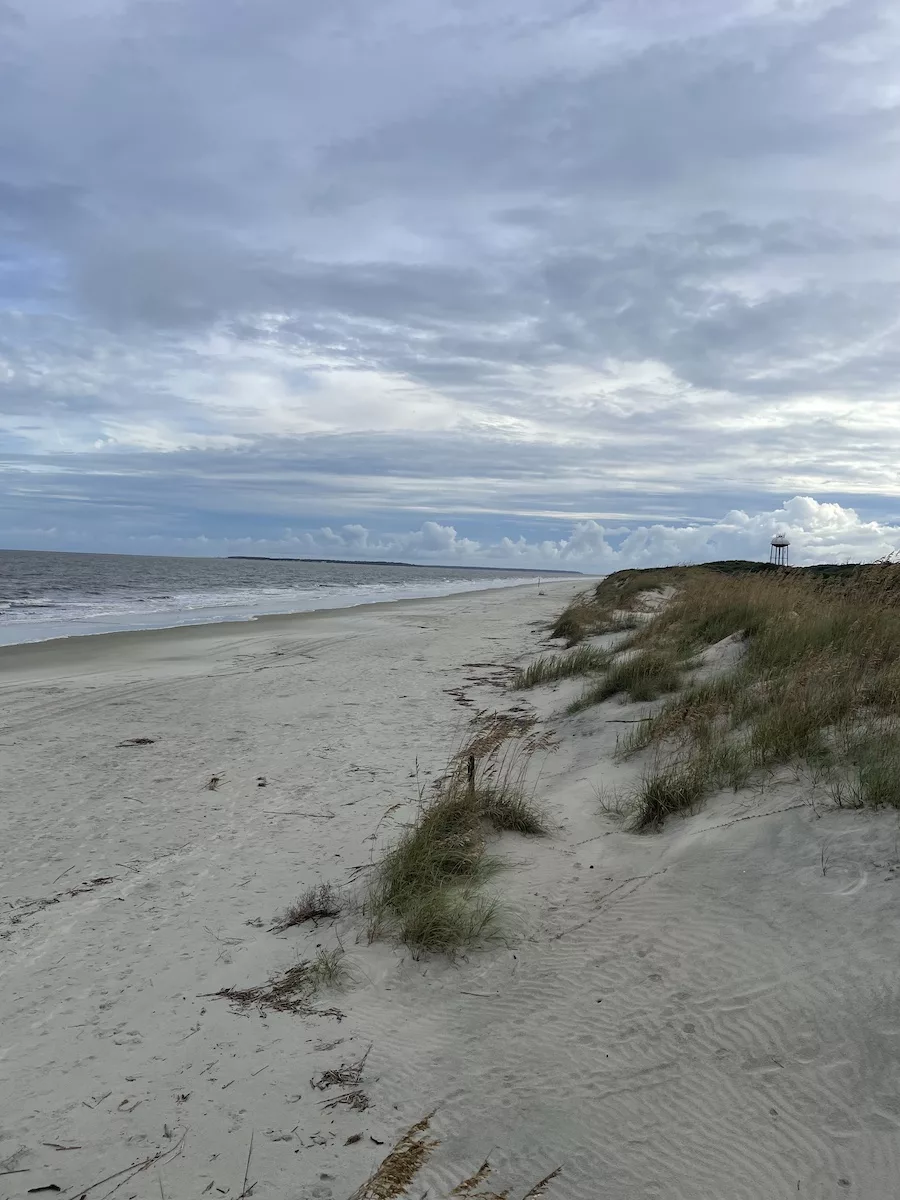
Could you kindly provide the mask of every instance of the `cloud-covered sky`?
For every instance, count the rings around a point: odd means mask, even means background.
[[[606,569],[612,564],[764,553],[776,526],[789,530],[802,557],[865,558],[900,545],[900,8],[888,0],[332,0],[0,0],[0,544],[13,547],[191,553],[241,552],[356,555]]]

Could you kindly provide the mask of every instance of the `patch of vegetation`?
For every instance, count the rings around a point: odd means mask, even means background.
[[[671,651],[651,649],[633,654],[613,665],[605,676],[595,684],[587,688],[583,695],[574,701],[568,708],[569,713],[576,713],[599,703],[619,693],[624,693],[634,702],[655,700],[663,693],[675,691],[681,683],[683,668]]]
[[[510,686],[515,689],[527,689],[566,678],[589,674],[606,668],[610,660],[610,652],[589,646],[582,646],[563,654],[544,655],[516,673]]]
[[[849,777],[839,775],[832,780],[831,790],[834,801],[840,807],[858,808],[867,807],[877,808],[886,807],[900,808],[900,733],[888,730],[869,734],[860,738],[851,753]]]
[[[282,932],[289,928],[310,921],[314,922],[337,917],[341,911],[341,902],[334,886],[329,883],[321,883],[307,888],[297,900],[276,917],[270,932]]]
[[[619,604],[642,591],[672,587],[674,592],[656,614],[640,625],[626,645],[639,653],[615,667],[573,707],[584,708],[619,690],[639,699],[661,694],[663,686],[654,686],[654,671],[631,687],[628,670],[639,672],[641,657],[656,655],[660,673],[677,672],[682,661],[730,638],[740,640],[741,656],[718,675],[692,685],[666,702],[660,711],[625,734],[617,748],[622,758],[654,746],[670,759],[646,781],[641,828],[656,828],[666,812],[694,808],[701,798],[724,786],[742,786],[756,773],[787,765],[808,770],[810,778],[829,780],[837,803],[855,806],[900,805],[900,658],[900,564],[887,561],[865,565],[786,569],[757,564],[723,563],[653,572],[622,572],[598,584],[596,606],[608,610],[613,591]]]
[[[702,762],[696,759],[690,759],[685,762],[670,762],[645,774],[631,800],[631,811],[628,817],[628,828],[634,832],[644,832],[661,828],[667,818],[676,813],[694,812],[701,806],[705,799],[709,785],[709,778]]]
[[[507,831],[539,836],[547,832],[546,820],[523,784],[530,748],[519,741],[503,750],[495,744],[472,778],[466,770],[469,745],[457,757],[435,796],[427,801],[421,795],[418,815],[376,866],[365,902],[370,938],[391,937],[408,946],[415,956],[427,953],[454,954],[499,935],[499,905],[495,898],[484,896],[481,886],[503,867],[499,859],[486,851],[489,833]]]
[[[488,787],[479,792],[477,800],[482,815],[492,828],[498,832],[508,831],[533,836],[547,835],[548,828],[545,816],[532,799],[521,793],[497,791]]]

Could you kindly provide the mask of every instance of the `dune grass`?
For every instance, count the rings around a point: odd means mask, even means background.
[[[566,653],[543,655],[515,674],[511,683],[511,688],[519,690],[528,689],[567,678],[590,674],[606,668],[610,660],[610,652],[591,646],[581,646]]]
[[[575,714],[620,693],[626,694],[628,699],[636,702],[653,700],[665,693],[675,691],[681,683],[683,667],[671,651],[648,649],[634,654],[612,665],[605,676],[587,688],[584,693],[569,705],[568,712]]]
[[[845,771],[835,772],[831,782],[831,795],[838,807],[858,808],[869,807],[875,808],[888,807],[900,809],[900,733],[892,729],[875,729],[858,736],[848,748],[848,760]]]
[[[684,661],[729,637],[738,639],[742,651],[736,665],[678,691],[656,714],[634,726],[619,742],[620,758],[654,747],[662,763],[641,784],[645,794],[635,828],[657,828],[667,812],[694,809],[703,797],[724,786],[740,787],[756,774],[787,766],[806,770],[811,778],[828,780],[836,803],[858,807],[900,805],[900,564],[885,562],[841,569],[764,570],[752,563],[732,574],[705,568],[679,568],[671,574],[635,572],[604,580],[601,607],[607,607],[612,586],[625,596],[637,589],[674,583],[676,593],[650,620],[641,623],[625,645],[637,653],[614,666],[572,708],[579,711],[620,691],[635,699],[650,699],[675,686]]]
[[[435,797],[426,801],[422,795],[416,817],[376,866],[364,905],[370,940],[387,936],[404,944],[417,956],[427,953],[455,954],[501,934],[500,907],[497,898],[483,894],[483,885],[502,869],[501,859],[487,852],[489,834],[509,831],[537,837],[548,832],[547,821],[524,783],[529,750],[511,744],[489,753],[471,782],[464,772],[468,746],[457,756]]]

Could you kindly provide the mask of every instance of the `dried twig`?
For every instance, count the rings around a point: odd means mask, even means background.
[[[251,1131],[251,1135],[243,1182],[242,1190],[238,1199],[247,1195],[247,1182],[249,1174],[249,1170],[252,1153],[254,1136],[254,1131]]]
[[[137,1174],[158,1162],[170,1157],[174,1157],[180,1150],[183,1145],[187,1135],[187,1129],[176,1145],[167,1150],[162,1150],[125,1168],[89,1185],[73,1194],[79,1200],[85,1200],[89,1192],[121,1176],[126,1176],[109,1192],[101,1200],[105,1200]]]
[[[364,1055],[358,1061],[348,1064],[344,1063],[337,1069],[331,1069],[321,1072],[318,1078],[313,1077],[310,1081],[312,1087],[318,1090],[323,1090],[332,1086],[355,1086],[359,1084],[366,1061],[372,1048],[372,1044],[370,1044]]]
[[[365,1093],[360,1089],[354,1089],[335,1098],[320,1102],[326,1110],[330,1110],[335,1108],[339,1105],[345,1105],[354,1110],[361,1112],[366,1110],[369,1106],[369,1099]]]

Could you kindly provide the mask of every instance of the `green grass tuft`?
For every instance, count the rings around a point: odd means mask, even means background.
[[[454,954],[497,934],[499,909],[495,899],[483,896],[479,888],[503,866],[498,858],[487,853],[487,836],[490,831],[540,835],[547,833],[547,823],[538,806],[522,789],[525,758],[510,749],[498,761],[490,759],[472,788],[456,766],[448,776],[436,798],[420,807],[419,813],[376,867],[365,902],[370,938],[393,937],[407,945],[416,955],[428,952]]]
[[[513,678],[511,686],[515,689],[528,689],[565,678],[589,674],[606,668],[610,660],[610,652],[589,646],[582,646],[567,653],[542,656],[517,673]]]
[[[533,836],[543,836],[549,831],[545,816],[534,802],[525,795],[513,792],[494,791],[488,788],[480,791],[478,797],[479,810],[484,818],[496,832],[508,831]]]
[[[475,890],[446,887],[431,889],[419,895],[408,897],[396,924],[396,937],[417,956],[426,953],[438,953],[453,956],[475,945],[492,940],[500,935],[499,906],[496,898],[483,895]]]
[[[683,669],[673,654],[666,650],[648,650],[636,653],[621,662],[613,664],[604,678],[586,689],[583,695],[571,704],[567,710],[571,713],[577,713],[620,693],[625,693],[630,700],[637,702],[657,699],[661,694],[676,690],[681,682]]]
[[[339,948],[329,950],[320,949],[308,966],[307,974],[312,992],[317,992],[325,988],[338,989],[345,987],[349,981],[350,973],[344,960],[344,951]]]
[[[634,832],[648,832],[660,829],[668,817],[676,813],[694,812],[699,809],[707,796],[710,786],[710,776],[703,762],[689,760],[681,763],[669,763],[653,769],[645,774],[632,798],[631,809],[627,827]]]

